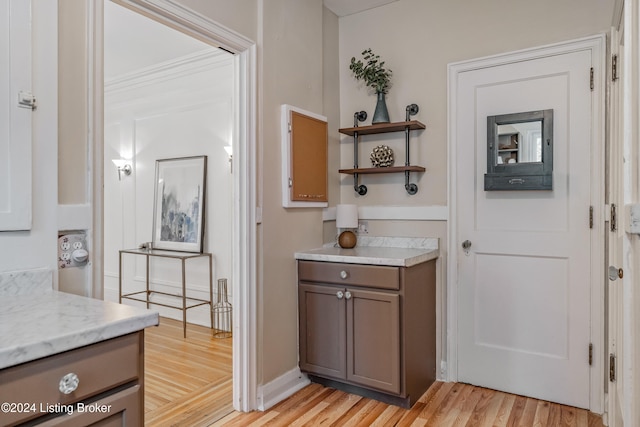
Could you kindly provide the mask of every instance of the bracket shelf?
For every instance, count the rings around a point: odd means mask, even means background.
[[[394,173],[405,173],[405,188],[409,195],[413,195],[417,193],[418,189],[417,185],[410,182],[410,172],[426,172],[424,167],[410,164],[410,156],[409,145],[410,131],[415,130],[421,130],[427,128],[424,124],[415,120],[409,120],[410,116],[416,114],[420,108],[415,104],[409,104],[406,109],[407,120],[403,122],[385,123],[359,127],[357,122],[366,120],[366,112],[363,111],[354,113],[354,127],[339,129],[339,133],[353,137],[354,147],[354,167],[350,169],[339,169],[339,173],[354,175],[354,190],[359,194],[364,196],[367,192],[367,186],[359,184],[359,175],[371,174]],[[358,167],[358,146],[359,136],[395,132],[400,132],[405,131],[405,147],[406,157],[404,166],[386,167],[362,168]]]

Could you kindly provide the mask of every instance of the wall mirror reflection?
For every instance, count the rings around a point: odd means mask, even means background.
[[[498,141],[497,164],[512,163],[531,163],[542,162],[542,121],[529,122],[499,125],[497,128]]]
[[[485,176],[485,190],[489,191],[498,190],[552,190],[553,140],[553,110],[544,110],[506,114],[487,117],[487,172]]]

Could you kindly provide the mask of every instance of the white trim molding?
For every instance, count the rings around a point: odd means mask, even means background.
[[[218,67],[231,66],[232,62],[228,53],[216,48],[213,48],[194,53],[175,59],[150,66],[131,72],[120,75],[105,82],[105,91],[109,93],[117,93],[153,84],[178,78],[185,78],[206,69],[211,70]]]
[[[58,231],[69,230],[86,230],[91,228],[92,222],[92,206],[89,204],[70,205],[67,204],[63,205],[58,205]]]
[[[302,373],[298,367],[293,369],[266,384],[259,386],[258,391],[258,410],[265,411],[281,401],[292,395],[306,386],[311,382],[306,375]]]
[[[447,221],[449,216],[449,211],[448,206],[434,205],[432,206],[360,206],[358,209],[358,218],[362,220],[396,220],[419,221]],[[335,221],[336,218],[335,207],[328,207],[323,210],[323,221]]]
[[[449,64],[447,96],[448,102],[448,194],[449,206],[447,228],[448,239],[447,248],[459,248],[459,242],[457,232],[457,141],[456,124],[458,107],[457,102],[457,83],[459,75],[466,72],[512,63],[587,50],[592,52],[592,64],[595,76],[592,103],[592,123],[591,160],[592,180],[591,197],[593,206],[602,206],[604,198],[604,183],[605,97],[606,93],[605,80],[606,69],[605,62],[606,37],[602,34],[574,40]],[[591,280],[591,341],[596,347],[593,364],[590,369],[590,411],[602,414],[604,402],[604,349],[606,345],[604,339],[604,290],[602,285],[604,257],[603,221],[600,209],[594,209],[594,226],[591,237],[592,245],[591,263],[592,267]],[[447,381],[458,381],[458,262],[459,250],[451,249],[448,253],[446,301],[446,326]]]

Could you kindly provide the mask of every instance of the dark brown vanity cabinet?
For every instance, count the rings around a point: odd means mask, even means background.
[[[308,373],[312,380],[323,384],[406,407],[411,406],[435,380],[435,260],[408,267],[400,267],[309,261],[298,261],[299,300],[300,366],[302,371]]]

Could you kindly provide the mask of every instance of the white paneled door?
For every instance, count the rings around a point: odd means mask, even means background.
[[[458,304],[458,381],[585,408],[590,408],[590,370],[588,352],[591,334],[592,238],[596,238],[589,224],[589,208],[592,203],[592,92],[589,85],[593,51],[577,49],[571,52],[518,60],[457,73],[456,118],[456,201]],[[487,116],[542,110],[553,109],[553,190],[515,191],[484,191],[484,178],[487,168]],[[461,243],[467,240],[472,243],[468,251],[462,250]]]
[[[0,231],[31,229],[32,217],[32,191],[31,184],[32,180],[31,139],[32,110],[29,104],[29,96],[31,92],[31,2],[26,0],[5,0],[0,3]]]

